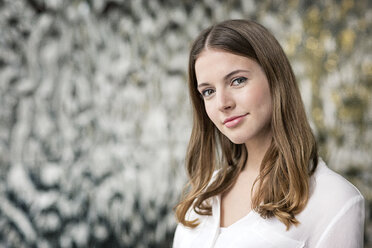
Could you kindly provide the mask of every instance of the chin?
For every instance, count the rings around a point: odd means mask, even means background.
[[[242,137],[232,137],[226,136],[232,143],[237,144],[244,144],[246,141],[247,140]]]

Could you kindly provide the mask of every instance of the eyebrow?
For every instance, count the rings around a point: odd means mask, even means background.
[[[225,81],[229,78],[235,74],[242,72],[249,72],[249,70],[245,70],[240,69],[236,70],[235,70],[231,72],[224,76],[224,81]],[[206,82],[205,82],[203,83],[202,83],[198,85],[197,84],[197,88],[200,88],[204,86],[208,86],[210,84]]]

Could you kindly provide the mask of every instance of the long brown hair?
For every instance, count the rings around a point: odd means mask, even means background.
[[[318,162],[317,147],[315,139],[308,122],[295,77],[287,57],[275,37],[265,28],[256,22],[244,20],[228,20],[212,26],[201,32],[192,45],[189,57],[188,76],[189,93],[191,98],[193,110],[193,126],[186,157],[186,165],[189,181],[185,188],[182,199],[176,207],[176,216],[179,222],[186,226],[193,227],[198,226],[198,219],[190,220],[186,218],[186,214],[191,208],[200,215],[212,215],[212,209],[207,200],[211,197],[223,193],[233,185],[246,163],[248,154],[244,144],[234,144],[217,129],[207,115],[203,100],[197,90],[197,82],[195,72],[195,63],[200,53],[208,47],[225,51],[252,59],[261,66],[267,77],[271,94],[273,107],[271,121],[272,141],[261,163],[259,175],[255,182],[259,184],[252,198],[252,208],[264,218],[276,217],[289,228],[293,224],[299,223],[295,216],[305,208],[309,197],[309,178],[314,172]],[[212,181],[212,175],[216,169],[220,169]]]

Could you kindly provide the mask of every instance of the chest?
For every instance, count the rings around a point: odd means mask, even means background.
[[[190,248],[195,247],[218,248],[243,248],[247,247],[256,248],[280,248],[284,247],[289,248],[301,248],[305,247],[305,241],[296,240],[286,235],[284,235],[271,229],[260,216],[253,211],[252,210],[249,214],[230,226],[225,230],[221,232],[219,226],[218,218],[214,216],[203,217],[202,224],[195,231],[194,229],[180,228],[182,233],[182,240],[176,248]]]
[[[239,177],[231,189],[223,194],[222,194],[221,198],[221,202],[220,227],[226,227],[231,225],[248,214],[251,210],[252,189],[255,177]]]

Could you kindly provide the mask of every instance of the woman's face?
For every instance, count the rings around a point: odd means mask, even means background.
[[[205,108],[208,116],[218,129],[234,143],[241,144],[253,141],[256,142],[271,136],[270,122],[272,113],[272,103],[268,81],[266,76],[261,67],[254,60],[217,49],[209,49],[203,51],[198,57],[195,64],[195,71],[198,84],[197,88],[204,98]]]

